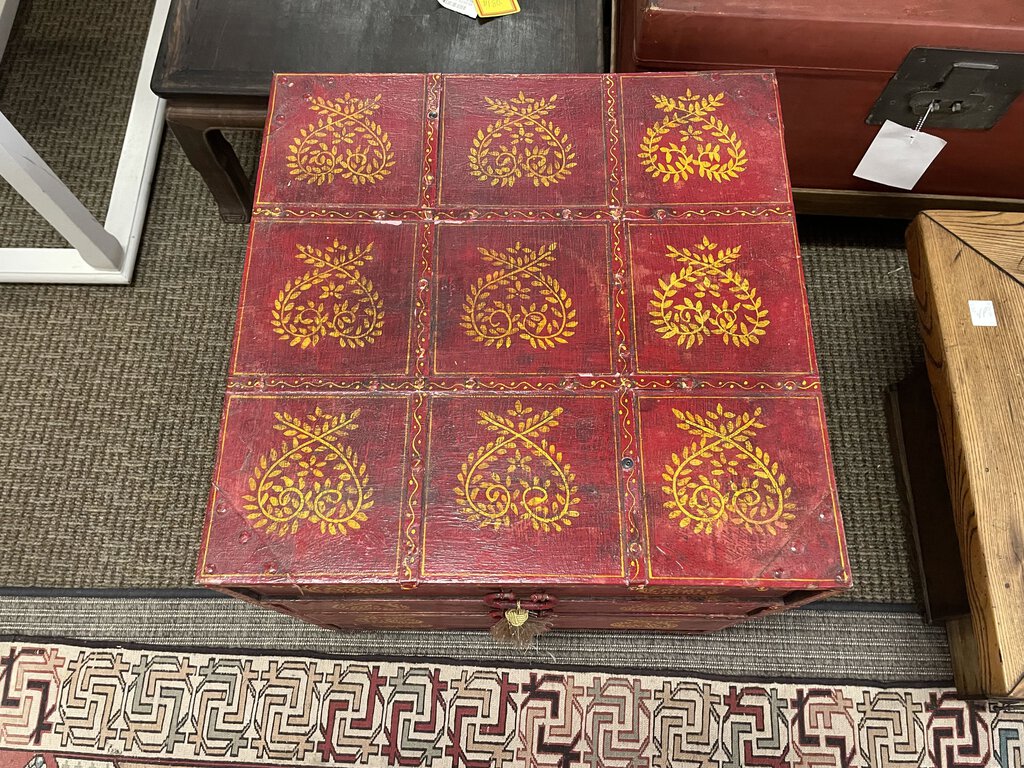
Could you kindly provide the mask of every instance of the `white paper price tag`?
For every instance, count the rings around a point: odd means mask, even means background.
[[[859,178],[906,190],[911,190],[947,142],[941,138],[920,132],[887,120],[883,125],[852,175]]]
[[[437,0],[440,5],[448,9],[459,13],[474,19],[478,17],[477,9],[473,0]]]
[[[997,322],[993,302],[988,300],[969,300],[968,303],[973,326],[982,326],[993,327],[997,326]]]

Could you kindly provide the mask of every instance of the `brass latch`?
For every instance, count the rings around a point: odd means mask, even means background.
[[[558,601],[556,597],[541,593],[532,594],[528,600],[519,599],[514,593],[508,592],[490,593],[483,600],[490,609],[490,616],[497,621],[491,628],[491,635],[498,641],[520,649],[525,649],[531,645],[538,636],[548,631],[552,625],[552,612]]]

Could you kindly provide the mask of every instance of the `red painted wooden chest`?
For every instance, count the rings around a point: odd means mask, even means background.
[[[770,73],[617,76],[280,75],[275,80],[264,143],[213,486],[197,581],[331,627],[485,628],[517,601],[560,628],[710,630],[816,598],[850,584],[789,190],[775,83]]]

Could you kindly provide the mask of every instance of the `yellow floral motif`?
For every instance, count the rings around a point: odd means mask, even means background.
[[[361,348],[373,343],[383,334],[384,312],[383,303],[372,282],[358,271],[374,258],[373,243],[351,247],[335,242],[322,250],[311,245],[298,245],[295,258],[315,268],[295,280],[286,282],[274,303],[271,320],[272,329],[286,342],[303,349],[316,345],[324,338],[335,338],[343,348]]]
[[[390,139],[380,126],[368,117],[380,108],[382,95],[364,99],[345,93],[341,99],[331,100],[316,96],[310,100],[310,110],[318,116],[316,122],[301,130],[288,147],[287,164],[291,174],[299,180],[320,186],[340,177],[356,185],[379,182],[388,174],[395,163]]]
[[[724,93],[704,97],[696,95],[687,89],[685,96],[673,97],[658,94],[653,97],[656,108],[667,113],[666,117],[647,129],[641,141],[639,156],[643,167],[647,173],[663,182],[686,181],[692,174],[719,183],[735,179],[747,166],[747,153],[736,133],[724,122],[711,114],[724,104]]]
[[[537,531],[562,531],[579,516],[577,507],[580,501],[574,473],[554,444],[542,437],[558,426],[562,408],[537,412],[518,401],[505,415],[479,410],[479,424],[497,436],[468,456],[459,473],[455,491],[458,509],[471,521],[496,530],[510,527],[513,522],[526,521]]]
[[[302,524],[317,526],[322,534],[347,535],[350,530],[359,530],[373,504],[373,490],[369,485],[367,468],[352,448],[341,442],[343,436],[356,431],[359,410],[332,416],[318,408],[303,420],[283,412],[275,413],[275,427],[290,441],[260,457],[248,482],[249,494],[243,497],[248,518],[255,528],[281,536],[296,533]]]
[[[726,267],[740,257],[741,246],[721,248],[706,237],[691,249],[670,246],[666,255],[684,265],[676,272],[660,279],[650,304],[651,321],[660,336],[688,349],[701,343],[712,334],[720,336],[726,345],[747,346],[759,343],[769,324],[768,313],[756,291],[740,274]]]
[[[762,410],[756,407],[752,414],[727,412],[719,402],[716,409],[702,415],[673,409],[679,428],[696,439],[681,455],[673,454],[663,473],[663,491],[668,498],[664,505],[669,511],[669,519],[678,520],[680,528],[689,528],[696,533],[710,534],[714,528],[721,528],[727,521],[751,533],[778,535],[794,518],[791,490],[777,462],[773,462],[767,453],[752,442],[753,433],[765,426],[758,421]]]
[[[567,342],[578,323],[571,299],[555,279],[543,271],[554,263],[557,242],[534,249],[517,244],[502,251],[478,248],[483,260],[499,268],[478,279],[465,298],[461,325],[472,339],[488,346],[509,348],[516,339],[528,342],[534,349],[550,349]]]
[[[534,186],[550,186],[567,178],[575,166],[575,153],[567,135],[551,121],[543,119],[556,109],[557,94],[546,99],[527,97],[521,91],[517,97],[509,100],[484,98],[488,110],[500,116],[499,120],[478,131],[469,154],[470,171],[475,178],[488,182],[493,186],[512,187],[516,181],[524,177],[532,182]]]

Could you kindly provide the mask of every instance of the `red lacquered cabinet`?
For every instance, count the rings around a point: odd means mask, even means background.
[[[850,584],[786,170],[776,88],[771,73],[617,76],[280,75],[274,80],[213,484],[197,581],[323,625],[340,628],[486,628],[517,603],[561,629],[711,630],[820,597]]]
[[[919,71],[903,71],[904,65],[928,60],[927,49],[953,49],[950,61],[979,62],[989,74],[970,83],[960,98],[984,100],[977,108],[966,103],[964,116],[1003,109],[996,94],[1008,84],[1010,93],[1020,93],[1020,57],[1024,50],[1024,6],[1017,0],[772,0],[618,0],[615,68],[622,72],[677,70],[727,70],[770,66],[777,74],[786,124],[789,168],[803,211],[851,214],[879,212],[910,218],[921,205],[892,198],[871,205],[865,193],[908,196],[902,191],[853,177],[853,172],[879,130],[882,119],[867,120],[892,79],[934,78],[892,96],[890,119],[912,128],[925,110],[910,111],[910,92],[935,90],[936,105],[948,119],[955,89],[941,87],[949,73],[944,65],[928,65]],[[1024,154],[1018,149],[1024,130],[1024,98],[1016,97],[991,128],[981,129],[970,120],[940,119],[937,111],[923,124],[923,130],[948,142],[913,190],[931,207],[973,207],[1020,210],[1024,204]]]

